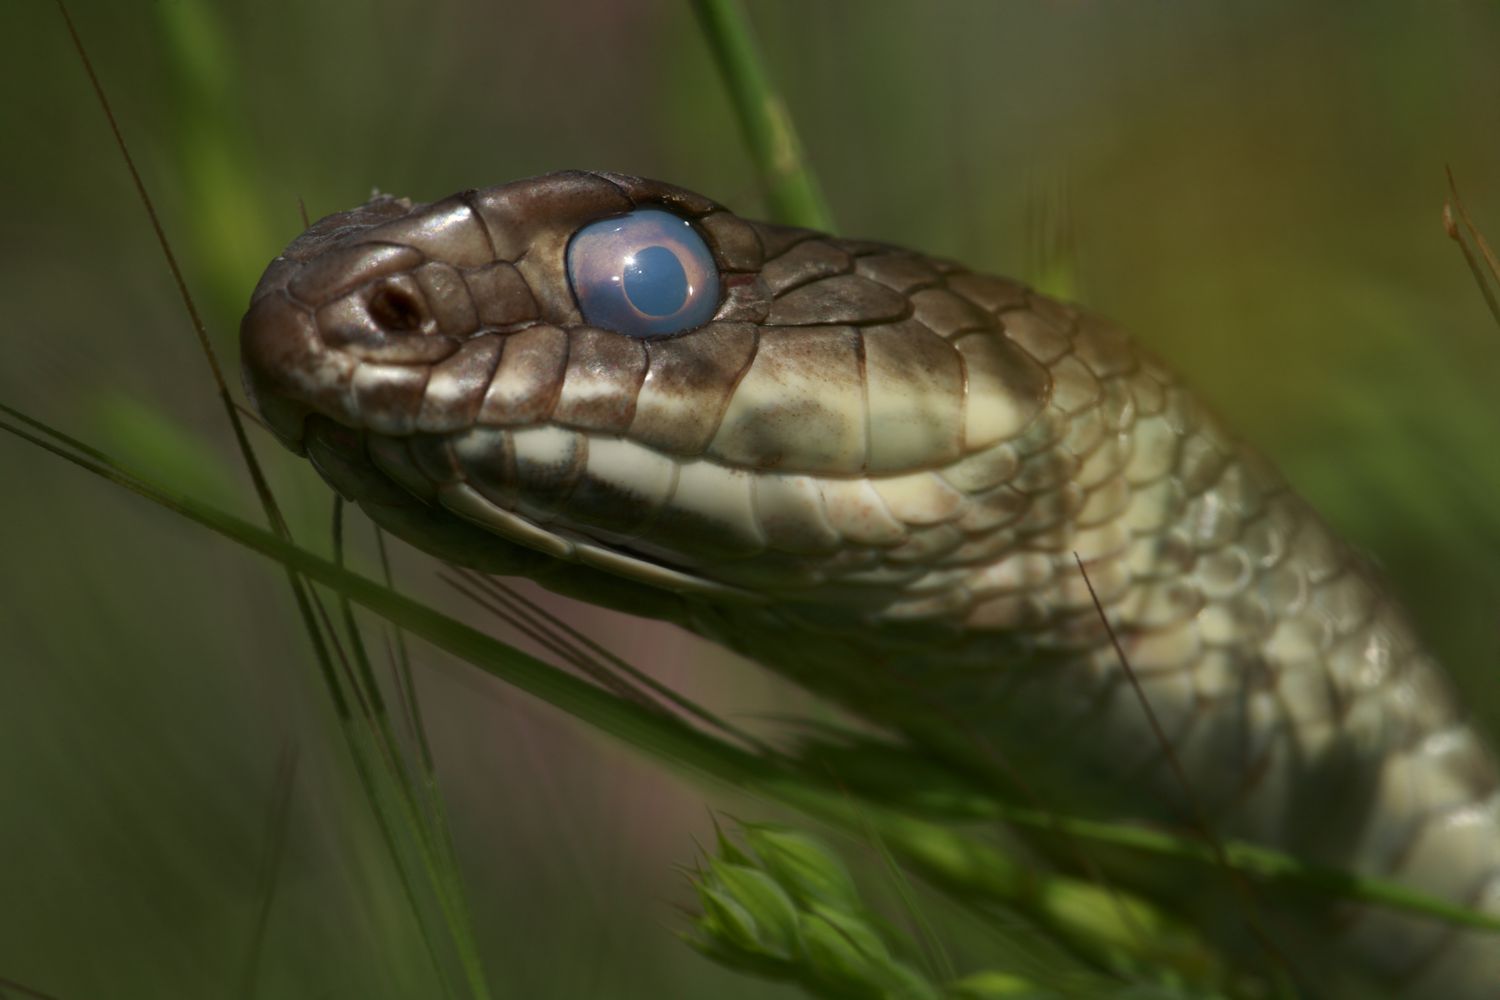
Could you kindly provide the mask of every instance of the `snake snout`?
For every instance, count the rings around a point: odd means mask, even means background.
[[[242,379],[248,396],[270,430],[289,448],[301,454],[304,422],[320,392],[315,375],[304,370],[304,362],[315,361],[317,372],[328,372],[330,359],[320,350],[312,314],[292,301],[281,289],[274,293],[259,296],[241,322]]]
[[[512,263],[496,259],[489,235],[462,196],[425,206],[379,195],[361,208],[320,219],[271,264],[256,290],[240,330],[245,386],[274,432],[293,450],[302,451],[306,415],[316,412],[346,426],[396,433],[408,432],[431,381],[446,390],[450,381],[430,376],[444,361],[491,346],[494,339],[533,324],[539,315],[535,296]],[[442,409],[435,398],[428,409]]]

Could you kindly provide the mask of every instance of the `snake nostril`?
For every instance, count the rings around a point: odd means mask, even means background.
[[[369,314],[374,321],[387,330],[399,332],[415,332],[420,330],[424,321],[423,308],[411,293],[385,284],[373,292],[368,301]]]

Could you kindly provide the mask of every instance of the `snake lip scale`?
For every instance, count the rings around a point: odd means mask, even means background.
[[[979,747],[1001,748],[1011,768],[1089,813],[1173,824],[1179,794],[1074,559],[1080,559],[1201,806],[1218,831],[1500,915],[1500,775],[1493,755],[1369,561],[1345,543],[1161,363],[1106,320],[1010,281],[903,248],[748,220],[677,186],[617,174],[566,171],[420,204],[385,196],[315,223],[266,269],[241,327],[245,386],[270,429],[380,524],[436,556],[489,572],[521,575],[597,604],[672,621],[738,651],[938,756],[985,768]],[[1500,947],[1492,936],[1392,912],[1338,905],[1287,915],[1281,943],[1319,996],[1494,997],[1500,980]]]

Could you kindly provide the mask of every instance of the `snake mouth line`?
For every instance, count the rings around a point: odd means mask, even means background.
[[[499,546],[516,545],[554,560],[582,565],[678,594],[711,596],[716,600],[761,604],[769,599],[754,592],[710,579],[625,550],[571,525],[543,525],[513,505],[501,503],[459,478],[436,483],[403,458],[405,442],[366,429],[350,427],[316,413],[303,412],[295,445],[309,458],[321,476],[345,498],[358,503],[379,522],[385,521],[381,508],[409,508],[414,504],[424,505],[433,516],[447,516],[480,529]]]

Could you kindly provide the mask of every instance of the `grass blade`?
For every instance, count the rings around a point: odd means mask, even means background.
[[[20,997],[29,998],[33,1000],[60,1000],[56,997],[31,988],[13,980],[0,976],[0,991],[11,991],[15,993]],[[4,998],[6,993],[0,992],[0,998]]]
[[[693,0],[693,7],[723,79],[767,195],[770,210],[776,221],[823,230],[833,230],[833,221],[814,174],[806,162],[796,130],[786,106],[772,84],[757,45],[747,15],[738,0]]]
[[[1444,204],[1443,217],[1445,232],[1459,247],[1467,265],[1497,325],[1500,326],[1500,299],[1495,288],[1500,288],[1500,260],[1469,216],[1461,200],[1452,171],[1448,168],[1447,175],[1451,201]],[[1464,229],[1477,246],[1484,261],[1483,267],[1464,237]],[[1463,230],[1459,229],[1455,216],[1463,223]]]
[[[294,744],[289,744],[283,750],[278,761],[275,793],[267,821],[266,838],[266,855],[258,880],[260,886],[253,929],[247,955],[245,975],[240,995],[244,1000],[254,1000],[272,905],[274,900],[288,833],[288,822],[297,766],[297,751]]]

